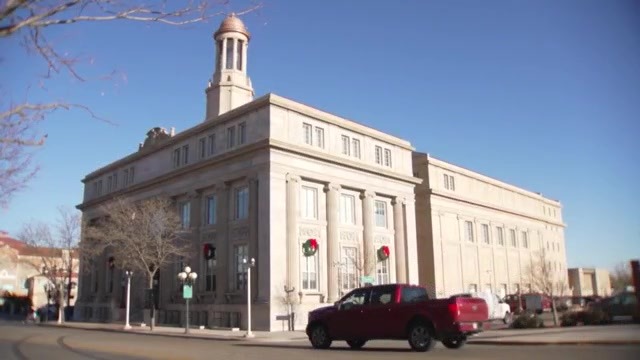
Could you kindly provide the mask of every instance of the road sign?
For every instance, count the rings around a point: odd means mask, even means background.
[[[188,285],[187,284],[183,285],[183,298],[186,299],[191,299],[192,297],[192,285]]]

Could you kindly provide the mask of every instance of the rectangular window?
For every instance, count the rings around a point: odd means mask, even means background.
[[[309,145],[313,145],[312,125],[305,123],[303,123],[303,139],[304,143]]]
[[[246,262],[249,262],[248,255],[248,245],[235,245],[234,248],[234,258],[236,271],[235,276],[235,290],[245,290],[247,282],[247,266]]]
[[[190,202],[184,202],[180,204],[180,217],[181,221],[182,229],[188,229],[190,226]]]
[[[386,229],[387,225],[386,202],[382,201],[375,201],[374,205],[375,211],[375,222],[377,227],[382,227]]]
[[[384,165],[387,167],[392,167],[392,159],[391,150],[389,149],[385,149],[384,154]]]
[[[249,202],[249,190],[246,186],[236,190],[235,203],[235,220],[239,220],[248,218]]]
[[[227,148],[229,149],[234,147],[235,145],[235,126],[227,128]]]
[[[465,236],[466,240],[471,241],[469,242],[474,242],[473,223],[470,221],[465,221]]]
[[[206,222],[208,225],[212,225],[216,224],[217,219],[216,210],[217,199],[215,195],[212,195],[207,197],[206,208]]]
[[[302,290],[318,290],[318,277],[317,262],[318,252],[312,256],[308,256],[300,255],[303,257],[301,262],[302,270]]]
[[[126,169],[124,170],[123,179],[123,187],[126,187],[128,185],[129,171],[130,170]]]
[[[446,174],[443,175],[444,179],[444,187],[445,189],[449,189],[449,176]]]
[[[502,227],[497,227],[496,230],[497,235],[497,239],[498,245],[503,246],[504,246],[504,232]]]
[[[317,189],[312,187],[302,186],[301,191],[301,217],[308,219],[317,219]]]
[[[130,185],[134,183],[135,175],[135,169],[134,167],[130,167],[129,172],[129,183]]]
[[[320,148],[324,148],[325,147],[324,134],[324,129],[319,127],[315,127],[316,146]]]
[[[361,142],[357,139],[352,139],[352,155],[356,158],[361,158],[360,143]]]
[[[357,270],[358,259],[357,254],[357,248],[353,247],[343,247],[341,250],[341,288],[343,292],[347,292],[357,287],[358,287]]]
[[[501,299],[503,299],[507,294],[507,284],[503,284],[505,283],[499,285],[499,292],[498,294]]]
[[[199,155],[200,159],[204,159],[206,156],[206,137],[205,139],[204,137],[199,139],[199,147],[198,152],[199,150]]]
[[[227,38],[226,41],[226,64],[225,68],[228,69],[232,69],[233,67],[234,42],[236,40],[232,38]]]
[[[102,193],[102,187],[103,181],[101,180],[98,181],[97,191],[98,195],[101,195]]]
[[[118,189],[118,175],[119,174],[115,173],[112,175],[113,179],[113,189],[114,191]]]
[[[528,236],[527,232],[523,231],[522,234],[522,245],[524,248],[528,248],[529,247],[528,242]]]
[[[212,134],[208,136],[208,155],[210,156],[216,153],[216,147],[215,134]]]
[[[382,165],[382,148],[379,146],[375,146],[375,163],[381,165]]]
[[[451,191],[455,191],[455,179],[454,177],[450,175],[449,178],[449,187]]]
[[[95,196],[99,195],[98,190],[97,182],[94,182],[93,185],[93,195]]]
[[[176,148],[178,149],[174,149],[173,154],[173,164],[174,168],[176,168],[180,166],[181,162],[180,152],[180,148]]]
[[[113,177],[109,176],[107,178],[107,193],[110,192],[111,192],[112,188],[112,178]]]
[[[216,260],[214,254],[214,258],[205,260],[205,277],[204,275],[205,283],[205,291],[210,292],[214,292],[216,289],[216,278],[215,274]]]
[[[342,154],[350,156],[350,140],[348,136],[343,135],[341,136],[342,150]]]
[[[376,262],[377,285],[388,284],[390,283],[389,272],[389,259],[384,260]]]
[[[483,240],[485,244],[490,244],[489,231],[489,226],[486,224],[482,224],[482,226]]]
[[[245,122],[238,124],[238,144],[241,145],[246,143],[246,124]]]
[[[189,145],[184,145],[182,148],[182,153],[183,165],[187,165],[189,162]]]
[[[341,194],[340,197],[340,213],[341,223],[346,224],[355,224],[355,198],[353,195]]]
[[[510,239],[510,244],[512,247],[516,247],[517,245],[516,233],[514,229],[509,229]]]

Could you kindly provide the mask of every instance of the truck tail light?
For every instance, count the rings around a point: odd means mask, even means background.
[[[449,304],[448,307],[449,311],[451,315],[454,319],[454,320],[459,318],[460,312],[459,306],[456,300],[454,300],[454,302]]]

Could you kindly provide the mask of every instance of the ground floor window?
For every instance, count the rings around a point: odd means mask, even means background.
[[[387,257],[387,259],[380,261],[379,260],[376,264],[377,283],[378,285],[385,284],[389,284],[390,282],[389,269],[389,260]]]

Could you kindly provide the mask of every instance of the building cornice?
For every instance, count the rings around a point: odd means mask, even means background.
[[[425,165],[433,165],[446,170],[466,176],[485,183],[499,187],[505,190],[511,191],[528,197],[537,200],[542,201],[550,205],[562,208],[561,202],[557,200],[547,198],[538,193],[521,188],[476,172],[448,162],[435,158],[428,154],[416,152],[413,152],[413,158],[419,161],[426,160]],[[419,166],[422,164],[414,164],[415,165]]]
[[[163,183],[180,177],[188,173],[212,166],[230,161],[236,158],[255,153],[264,150],[275,149],[308,157],[377,175],[412,184],[420,184],[422,179],[396,173],[354,161],[340,158],[333,155],[316,152],[310,152],[309,149],[293,144],[272,139],[265,139],[218,155],[171,171],[165,174],[107,194],[89,200],[77,205],[76,208],[82,210],[99,205],[104,202],[123,195],[139,192]]]
[[[566,228],[566,224],[559,222],[552,221],[548,219],[534,216],[514,210],[502,207],[476,200],[471,200],[458,196],[454,193],[444,192],[434,189],[424,189],[418,192],[416,196],[436,196],[442,198],[464,203],[470,205],[474,205],[483,208],[501,212],[545,223],[551,225]]]

